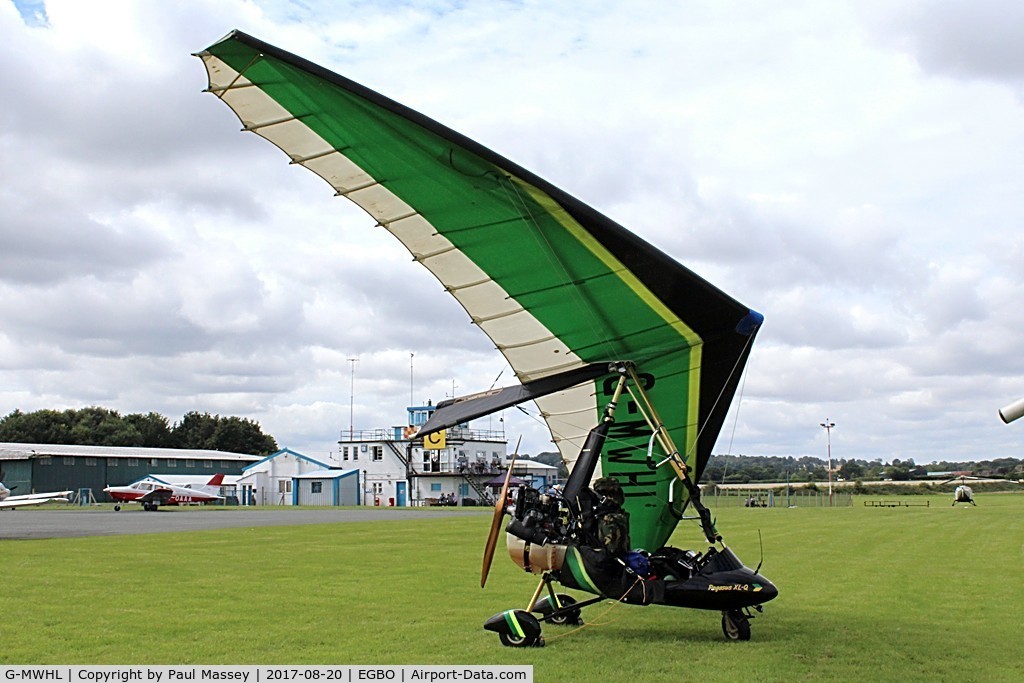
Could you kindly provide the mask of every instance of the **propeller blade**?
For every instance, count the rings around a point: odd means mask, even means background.
[[[486,582],[494,556],[502,519],[504,515],[506,506],[510,481],[521,441],[520,436],[505,478],[500,495],[495,505],[493,517],[484,552],[481,575],[481,588],[485,587]]]

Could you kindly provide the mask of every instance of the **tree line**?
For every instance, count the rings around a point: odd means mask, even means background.
[[[227,417],[194,411],[186,413],[180,421],[173,424],[164,416],[155,412],[122,415],[117,411],[99,407],[89,407],[59,411],[46,409],[25,413],[17,409],[0,419],[0,442],[78,445],[115,446],[212,450],[264,456],[279,450],[274,437],[264,434],[258,423],[247,418]]]
[[[878,459],[871,461],[859,459],[833,459],[834,477],[849,481],[903,481],[926,478],[929,472],[952,472],[969,474],[973,476],[1018,479],[1024,478],[1024,460],[1012,458],[1000,458],[976,462],[959,462],[941,461],[924,466],[916,464],[913,459],[895,459],[888,463]],[[778,482],[807,483],[828,481],[828,460],[815,457],[726,455],[712,455],[701,477],[702,483],[737,483]],[[559,476],[564,479],[568,474],[559,452],[542,452],[531,459],[559,467]]]
[[[1009,457],[973,462],[939,461],[925,466],[916,464],[913,459],[895,459],[888,463],[878,459],[871,461],[859,459],[833,459],[834,476],[848,481],[865,480],[885,480],[902,481],[927,478],[929,472],[948,472],[965,473],[975,476],[1017,479],[1024,478],[1024,460]],[[725,455],[713,455],[704,471],[701,481],[719,483],[782,482],[823,482],[828,480],[828,460],[814,457]]]

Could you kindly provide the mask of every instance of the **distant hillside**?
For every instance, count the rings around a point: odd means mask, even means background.
[[[558,474],[559,478],[564,479],[568,477],[568,471],[558,452],[543,452],[533,456],[525,456],[523,457],[532,460],[551,466],[558,467]]]

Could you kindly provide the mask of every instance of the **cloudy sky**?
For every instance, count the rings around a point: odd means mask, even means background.
[[[190,409],[253,418],[282,445],[321,458],[336,450],[340,431],[401,425],[405,406],[512,382],[504,360],[426,271],[367,216],[260,138],[242,133],[232,112],[207,93],[203,63],[191,56],[235,27],[317,62],[465,133],[597,208],[766,316],[737,402],[719,440],[717,452],[825,457],[827,436],[818,423],[830,418],[835,458],[954,460],[1024,457],[1024,424],[1002,425],[995,411],[1024,394],[1024,4],[1014,0],[937,1],[633,2],[149,0],[101,2],[0,0],[0,208],[0,412],[104,406],[124,413],[158,411],[174,421]],[[511,409],[503,427],[529,454],[553,448],[537,419]]]

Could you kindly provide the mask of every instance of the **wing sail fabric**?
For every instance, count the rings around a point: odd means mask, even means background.
[[[599,362],[634,361],[676,444],[698,477],[710,455],[760,317],[614,222],[494,152],[424,116],[315,64],[236,31],[199,54],[206,67],[211,91],[237,114],[244,128],[279,146],[291,160],[321,176],[339,196],[352,200],[401,241],[419,263],[431,271],[505,357],[523,384]],[[668,503],[673,473],[648,470],[644,464],[647,436],[629,417],[612,426],[601,470],[622,478],[637,538],[649,547],[665,541],[677,522]],[[556,444],[570,466],[607,400],[608,381],[600,379],[536,399]]]

